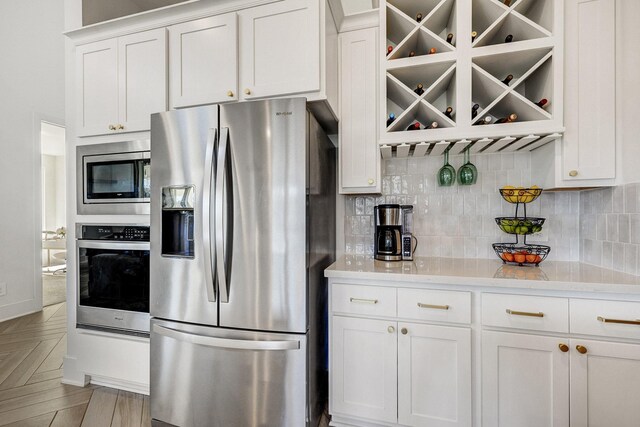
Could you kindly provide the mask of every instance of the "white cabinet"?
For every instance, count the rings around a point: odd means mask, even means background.
[[[377,43],[378,36],[375,27],[340,34],[339,54],[340,68],[340,93],[339,97],[341,116],[339,127],[340,142],[339,147],[339,170],[340,192],[344,194],[363,193],[379,193],[381,189],[381,178],[380,155],[377,134],[378,125],[376,108],[378,104],[377,93],[378,84],[377,75],[378,54]]]
[[[395,422],[397,415],[397,346],[396,323],[391,321],[334,316],[332,320],[331,355],[331,371],[332,385],[330,395],[332,411],[375,420]]]
[[[166,110],[166,78],[167,74],[166,57],[166,30],[163,28],[78,46],[76,50],[76,84],[77,132],[78,136],[98,135],[119,132],[147,131],[150,127],[150,114]]]
[[[571,427],[598,427],[602,426],[633,427],[640,425],[640,406],[638,402],[637,388],[640,383],[640,345],[616,343],[578,339],[571,339],[570,344],[571,350]],[[584,353],[577,351],[579,345]]]
[[[569,425],[569,365],[568,340],[554,337],[485,331],[482,334],[482,404],[483,426],[538,427],[565,427]],[[561,343],[567,347],[560,348]]]
[[[240,79],[243,99],[260,98],[306,92],[320,91],[320,2],[316,0],[285,0],[280,2],[243,10],[238,13],[239,24]]]
[[[219,103],[238,99],[237,90],[238,61],[237,44],[237,14],[234,12],[226,14],[183,23],[169,27],[170,99],[170,107],[174,108],[212,103]]]
[[[398,424],[412,426],[447,427],[465,427],[471,425],[471,329],[399,322],[398,330]]]

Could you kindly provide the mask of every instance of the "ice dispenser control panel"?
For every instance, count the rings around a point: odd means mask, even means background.
[[[174,186],[162,188],[162,245],[161,252],[163,256],[173,257],[190,258],[194,258],[194,217],[195,195],[195,186],[191,185],[184,186]]]

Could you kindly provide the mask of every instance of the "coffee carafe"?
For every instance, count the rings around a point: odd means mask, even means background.
[[[374,207],[375,226],[374,247],[374,255],[375,259],[385,261],[413,260],[412,239],[412,216],[413,206],[409,205],[389,204],[383,204]],[[407,238],[408,244],[404,245]]]

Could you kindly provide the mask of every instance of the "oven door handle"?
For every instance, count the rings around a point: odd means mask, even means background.
[[[218,142],[218,131],[216,127],[211,131],[211,136],[207,142],[205,157],[205,168],[203,192],[203,213],[202,218],[204,255],[205,283],[207,298],[209,302],[216,302],[215,286],[213,264],[211,226],[211,199],[212,181],[214,177],[213,172],[214,152],[215,146]]]
[[[128,242],[110,241],[106,242],[102,241],[97,241],[77,240],[77,248],[96,249],[126,250],[150,250],[150,243],[145,241],[146,242],[126,241]]]

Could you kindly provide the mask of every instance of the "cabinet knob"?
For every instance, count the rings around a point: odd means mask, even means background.
[[[401,331],[402,334],[405,335],[408,333],[408,329],[406,328],[402,328]]]
[[[251,90],[248,88],[247,87],[244,91],[244,92],[246,95],[250,95],[251,94]]]
[[[395,328],[393,326],[389,326],[387,329],[389,333],[391,333],[395,332]]]
[[[116,130],[116,126],[114,125],[110,125],[108,126],[109,130],[115,131]]]
[[[587,348],[581,345],[578,345],[577,344],[576,349],[580,354],[586,354],[587,352]]]
[[[118,124],[116,128],[118,130],[123,130],[124,128],[124,126],[120,124]]]
[[[559,348],[562,352],[566,352],[565,353],[569,351],[569,349],[568,345],[564,344],[565,343],[561,343],[559,344]]]
[[[233,91],[229,90],[227,93],[228,98],[229,97],[233,97],[234,95]]]
[[[368,183],[369,185],[373,185],[375,181],[373,180],[375,179],[368,179]]]
[[[569,172],[569,176],[574,177],[576,177],[578,175],[578,171],[576,170],[572,170]]]

